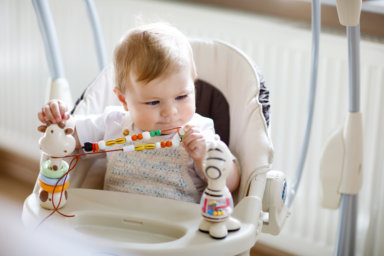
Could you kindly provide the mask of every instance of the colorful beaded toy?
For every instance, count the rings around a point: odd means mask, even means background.
[[[181,127],[174,128],[165,130],[147,131],[138,134],[130,135],[113,140],[94,142],[96,143],[89,142],[85,142],[83,148],[85,152],[96,152],[105,151],[107,147],[113,146],[117,144],[121,144],[130,143],[134,141],[141,140],[149,140],[151,137],[160,136],[166,132],[172,130],[177,130],[179,135],[180,139],[177,139],[153,143],[138,145],[131,145],[125,146],[121,149],[125,152],[146,150],[163,148],[170,147],[175,147],[179,146],[180,142],[182,139],[183,135],[180,133]]]

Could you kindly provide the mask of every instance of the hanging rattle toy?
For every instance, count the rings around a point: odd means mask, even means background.
[[[209,234],[212,238],[219,239],[223,239],[227,236],[228,232],[236,231],[240,229],[240,222],[231,216],[233,209],[233,202],[231,194],[226,186],[226,178],[230,169],[233,167],[232,156],[227,146],[217,137],[209,146],[205,157],[204,166],[205,175],[208,181],[208,185],[203,193],[200,204],[203,219],[199,226],[199,230]]]
[[[94,152],[94,153],[106,151],[119,144],[123,146],[121,150],[125,152],[136,151],[140,151],[147,150],[164,148],[169,147],[178,147],[182,139],[184,132],[183,127],[176,127],[169,129],[165,130],[145,131],[142,133],[131,135],[127,135],[123,137],[117,139],[104,141],[104,140],[97,142],[85,142],[82,148],[83,148],[85,152]],[[138,145],[130,144],[134,141],[145,141],[150,139],[156,136],[160,136],[163,134],[176,129],[179,136],[174,136],[173,140],[164,141],[153,143],[149,143]]]
[[[40,204],[43,208],[50,209],[57,209],[63,207],[67,200],[68,195],[66,190],[69,185],[69,174],[67,174],[69,167],[68,163],[62,160],[62,158],[72,153],[75,148],[76,144],[74,137],[72,135],[74,129],[68,128],[65,129],[65,123],[53,124],[47,121],[47,125],[40,125],[37,129],[45,134],[39,139],[40,149],[49,156],[49,160],[45,161],[41,165],[39,177],[39,183],[40,189],[39,194]]]

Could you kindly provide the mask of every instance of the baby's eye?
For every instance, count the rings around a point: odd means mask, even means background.
[[[160,103],[160,101],[152,101],[144,103],[147,105],[152,105],[152,106],[156,105]]]
[[[178,96],[174,99],[178,100],[182,100],[186,98],[187,97],[189,96],[187,94],[185,95]]]

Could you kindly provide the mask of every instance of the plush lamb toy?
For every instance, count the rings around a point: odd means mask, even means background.
[[[41,206],[48,209],[60,208],[66,203],[67,197],[67,189],[69,185],[69,178],[68,176],[61,179],[67,172],[69,167],[67,162],[63,161],[61,157],[71,154],[75,148],[76,144],[74,137],[72,135],[74,129],[68,128],[64,129],[65,127],[64,123],[56,124],[47,123],[46,125],[43,125],[38,128],[39,131],[44,133],[43,137],[39,140],[40,148],[43,152],[49,156],[49,160],[42,163],[39,179],[40,190],[39,195]]]
[[[215,141],[209,145],[205,158],[204,165],[205,175],[208,181],[208,185],[204,192],[200,203],[203,219],[199,227],[200,231],[211,234],[209,235],[216,239],[222,239],[226,237],[229,231],[236,231],[240,229],[240,222],[236,219],[230,216],[233,210],[233,203],[231,194],[226,186],[226,179],[229,170],[233,167],[232,156],[227,146],[217,137]]]
[[[39,126],[38,130],[44,133],[43,137],[39,140],[40,148],[41,150],[51,157],[63,157],[72,153],[75,148],[76,144],[74,137],[72,136],[73,130],[72,128],[68,128],[64,129],[66,124],[62,123],[56,124],[52,124],[48,122],[46,125]],[[50,167],[55,171],[61,167],[63,159],[59,158],[50,158]]]

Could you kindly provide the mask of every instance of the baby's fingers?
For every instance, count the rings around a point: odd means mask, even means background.
[[[188,148],[193,151],[200,150],[205,150],[206,146],[206,144],[204,138],[198,138],[194,140],[193,140],[188,144]]]
[[[186,133],[183,138],[183,142],[185,146],[189,147],[190,143],[191,143],[196,140],[199,139],[203,138],[204,137],[200,134],[194,133],[190,134],[192,133]]]
[[[42,113],[45,120],[45,122],[57,123],[56,122],[56,120],[52,113],[51,109],[49,105],[44,105],[42,108]]]
[[[45,117],[43,113],[44,112],[39,112],[38,114],[38,118],[40,122],[45,123],[46,123]]]
[[[68,113],[68,109],[66,105],[65,105],[60,101],[58,101],[58,105],[60,110],[60,113],[62,120],[68,120],[70,116]]]
[[[198,159],[198,160],[202,159],[205,155],[206,151],[206,143],[204,138],[200,138],[192,141],[187,145],[186,144],[186,148],[188,152],[193,159]]]
[[[54,120],[51,121],[54,123],[58,123],[62,121],[62,115],[61,111],[60,102],[56,101],[51,101],[49,104],[51,113]]]

